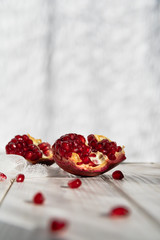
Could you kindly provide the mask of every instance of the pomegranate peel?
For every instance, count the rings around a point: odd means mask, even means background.
[[[95,176],[103,173],[111,169],[116,166],[121,162],[126,159],[124,150],[124,146],[121,147],[116,145],[116,143],[101,135],[94,135],[92,134],[88,136],[88,143],[82,135],[75,134],[71,133],[72,134],[67,134],[61,137],[56,141],[52,147],[54,155],[54,159],[57,164],[63,169],[68,172],[80,176]]]
[[[36,139],[29,135],[30,134],[25,134],[23,135],[17,135],[7,144],[5,148],[7,154],[14,154],[23,156],[26,160],[33,164],[39,163],[43,164],[50,165],[54,163],[53,156],[53,152],[50,144],[46,142],[42,142],[42,140],[40,139]]]

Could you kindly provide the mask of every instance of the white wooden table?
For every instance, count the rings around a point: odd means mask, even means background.
[[[85,178],[81,178],[82,184],[80,188],[76,189],[67,188],[67,182],[75,176],[66,173],[58,168],[54,170],[55,172],[54,177],[27,179],[22,183],[12,182],[9,180],[0,183],[0,240],[49,240],[53,239],[70,240],[83,240],[87,239],[96,240],[138,240],[160,240],[160,164],[141,164],[123,163],[107,173],[97,177]],[[51,233],[48,228],[50,220],[55,217],[62,218],[68,220],[68,226],[66,230],[55,235]],[[123,205],[130,209],[131,212],[129,216],[117,219],[109,218],[107,215],[111,208],[119,205]],[[40,191],[45,195],[46,199],[45,204],[40,206],[34,205],[31,201],[34,194]],[[122,181],[112,179],[111,174],[117,169],[123,171],[125,177]]]

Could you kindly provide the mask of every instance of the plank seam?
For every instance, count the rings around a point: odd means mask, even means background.
[[[16,179],[12,179],[10,182],[10,184],[7,190],[4,195],[0,201],[0,207],[1,207],[3,202],[7,195],[13,184],[15,180]]]

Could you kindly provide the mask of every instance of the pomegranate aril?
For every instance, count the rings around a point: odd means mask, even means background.
[[[7,176],[3,173],[0,172],[0,182],[2,182],[6,180],[7,178]]]
[[[97,141],[94,135],[93,134],[89,134],[91,135],[88,135],[87,139],[89,143],[93,140]]]
[[[124,177],[123,173],[119,170],[117,170],[113,172],[112,175],[113,179],[120,180],[124,178]]]
[[[81,135],[79,135],[79,139],[80,139],[82,143],[85,143],[85,138]]]
[[[40,192],[38,192],[38,193],[34,195],[33,199],[33,203],[38,205],[42,205],[44,203],[45,199],[42,193]]]
[[[116,150],[118,152],[122,151],[122,149],[119,145]]]
[[[25,178],[24,174],[18,174],[16,178],[16,182],[23,182]]]
[[[82,159],[82,160],[84,164],[88,164],[90,161],[89,157],[85,157],[83,158]]]
[[[32,140],[28,138],[26,141],[27,145],[29,145],[33,144],[33,141]]]
[[[117,206],[119,207],[116,207],[112,209],[111,210],[108,215],[111,217],[123,217],[128,216],[130,212],[128,208],[127,210],[127,208],[122,206]]]
[[[24,157],[27,159],[31,160],[33,156],[33,152],[29,151],[25,153]]]
[[[77,165],[82,165],[83,164],[82,160],[81,162],[77,162]]]
[[[62,219],[56,219],[58,218],[51,220],[50,225],[50,229],[52,232],[56,232],[62,230],[67,227],[68,223],[67,221]]]
[[[110,160],[116,160],[116,156],[114,154],[110,154],[109,152],[108,157]]]
[[[70,149],[70,147],[69,143],[65,142],[62,142],[62,147],[67,151],[71,150]]]
[[[96,154],[92,153],[88,156],[92,157],[96,157]]]
[[[24,134],[25,135],[22,135],[23,140],[25,141],[29,139],[29,137],[28,136]]]
[[[71,188],[76,188],[80,187],[82,183],[80,179],[77,178],[77,179],[72,180],[68,182],[68,186]]]

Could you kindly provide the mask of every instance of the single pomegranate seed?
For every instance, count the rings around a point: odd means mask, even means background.
[[[117,152],[118,152],[122,151],[122,147],[118,146],[117,148]]]
[[[120,206],[114,208],[109,212],[109,216],[112,217],[121,217],[129,215],[129,211],[126,207]]]
[[[44,203],[45,199],[42,193],[40,192],[38,192],[38,193],[34,195],[33,200],[34,205],[35,204],[40,205]]]
[[[91,155],[90,153],[90,157],[96,157],[96,154],[92,153]]]
[[[82,183],[80,179],[77,178],[77,179],[72,180],[68,182],[68,186],[71,188],[76,188],[80,187]]]
[[[68,223],[67,221],[62,219],[56,219],[58,218],[54,219],[50,222],[50,229],[52,232],[56,232],[62,230],[67,227]]]
[[[109,152],[108,157],[110,160],[116,160],[116,156],[114,154],[110,153]]]
[[[25,178],[24,174],[18,174],[16,178],[16,182],[23,182]]]
[[[7,176],[3,173],[0,172],[0,182],[2,182],[6,180],[7,178]]]
[[[113,172],[112,175],[113,179],[120,180],[124,178],[124,177],[123,173],[119,170],[117,170]]]

